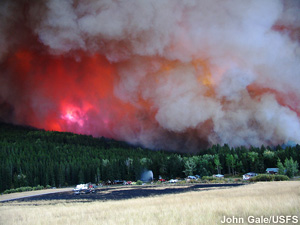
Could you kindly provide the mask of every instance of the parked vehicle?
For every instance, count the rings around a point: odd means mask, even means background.
[[[220,174],[215,174],[217,175],[213,175],[213,177],[222,178],[224,178],[224,175]]]
[[[248,173],[243,175],[243,180],[249,180],[250,178],[259,175],[256,173],[250,172]]]
[[[132,181],[124,181],[123,184],[126,185],[131,185],[132,183]]]
[[[90,193],[95,193],[95,189],[96,185],[91,184],[90,183],[89,188]]]
[[[85,184],[80,184],[76,185],[76,186],[73,190],[74,194],[77,195],[84,194],[95,193],[95,185],[91,184],[92,183],[89,183]]]
[[[169,180],[169,183],[177,183],[178,181],[178,179],[173,179]]]
[[[118,184],[123,184],[125,182],[122,180],[115,180],[114,179],[113,184],[117,185]]]
[[[79,194],[87,192],[85,191],[88,190],[88,184],[79,184],[77,185],[76,186],[73,190],[75,194]]]

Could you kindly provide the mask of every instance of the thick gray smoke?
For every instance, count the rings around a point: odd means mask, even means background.
[[[152,148],[163,148],[182,151],[197,151],[210,145],[227,143],[231,146],[248,145],[275,145],[291,141],[300,143],[300,104],[300,2],[296,0],[281,1],[277,0],[251,0],[247,1],[231,0],[159,0],[140,1],[136,0],[123,1],[117,0],[62,0],[24,1],[0,1],[0,70],[5,71],[11,53],[24,46],[52,57],[73,57],[78,63],[82,62],[82,54],[93,56],[95,54],[103,55],[114,68],[113,95],[125,104],[129,104],[135,108],[135,112],[130,119],[108,127],[110,136]],[[0,106],[6,104],[10,105],[0,111],[0,115],[7,121],[8,108],[18,109],[18,101],[12,100],[25,93],[27,89],[8,94],[14,84],[9,73],[0,71]],[[81,122],[79,131],[99,135],[105,135],[97,122],[88,122],[88,128]],[[91,120],[95,121],[103,119],[103,114],[89,114]],[[43,111],[44,104],[34,104],[30,110]],[[29,123],[28,119],[12,118],[19,123]],[[71,126],[63,128],[73,131]],[[29,101],[37,97],[28,97]],[[16,29],[22,30],[23,36]]]

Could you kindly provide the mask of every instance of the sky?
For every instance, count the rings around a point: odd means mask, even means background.
[[[146,1],[132,0],[125,1],[117,0],[43,0],[20,0],[16,1],[2,0],[0,4],[0,121],[31,126],[48,130],[66,131],[116,139],[153,149],[163,149],[182,152],[196,152],[215,144],[228,144],[233,147],[246,146],[276,145],[289,142],[300,143],[300,2],[296,0],[251,0],[247,1],[229,0],[150,0]]]

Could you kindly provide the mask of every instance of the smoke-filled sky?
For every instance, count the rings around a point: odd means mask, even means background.
[[[146,1],[134,0],[123,1],[119,0],[0,0],[0,117],[2,121],[42,128],[47,130],[68,131],[117,139],[155,149],[165,149],[186,152],[196,152],[213,144],[228,144],[232,146],[247,146],[276,145],[291,141],[300,143],[300,1],[296,0],[250,0],[246,1],[232,0],[150,0]]]

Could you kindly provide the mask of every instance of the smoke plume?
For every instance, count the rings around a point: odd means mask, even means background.
[[[117,139],[155,149],[166,149],[187,152],[196,152],[210,145],[227,143],[231,146],[245,146],[276,145],[291,141],[300,143],[300,38],[300,5],[298,0],[267,0],[261,1],[215,0],[211,1],[201,0],[151,0],[147,1],[95,0],[31,0],[1,0],[0,8],[0,117],[2,121],[33,126],[49,130],[68,131]]]

